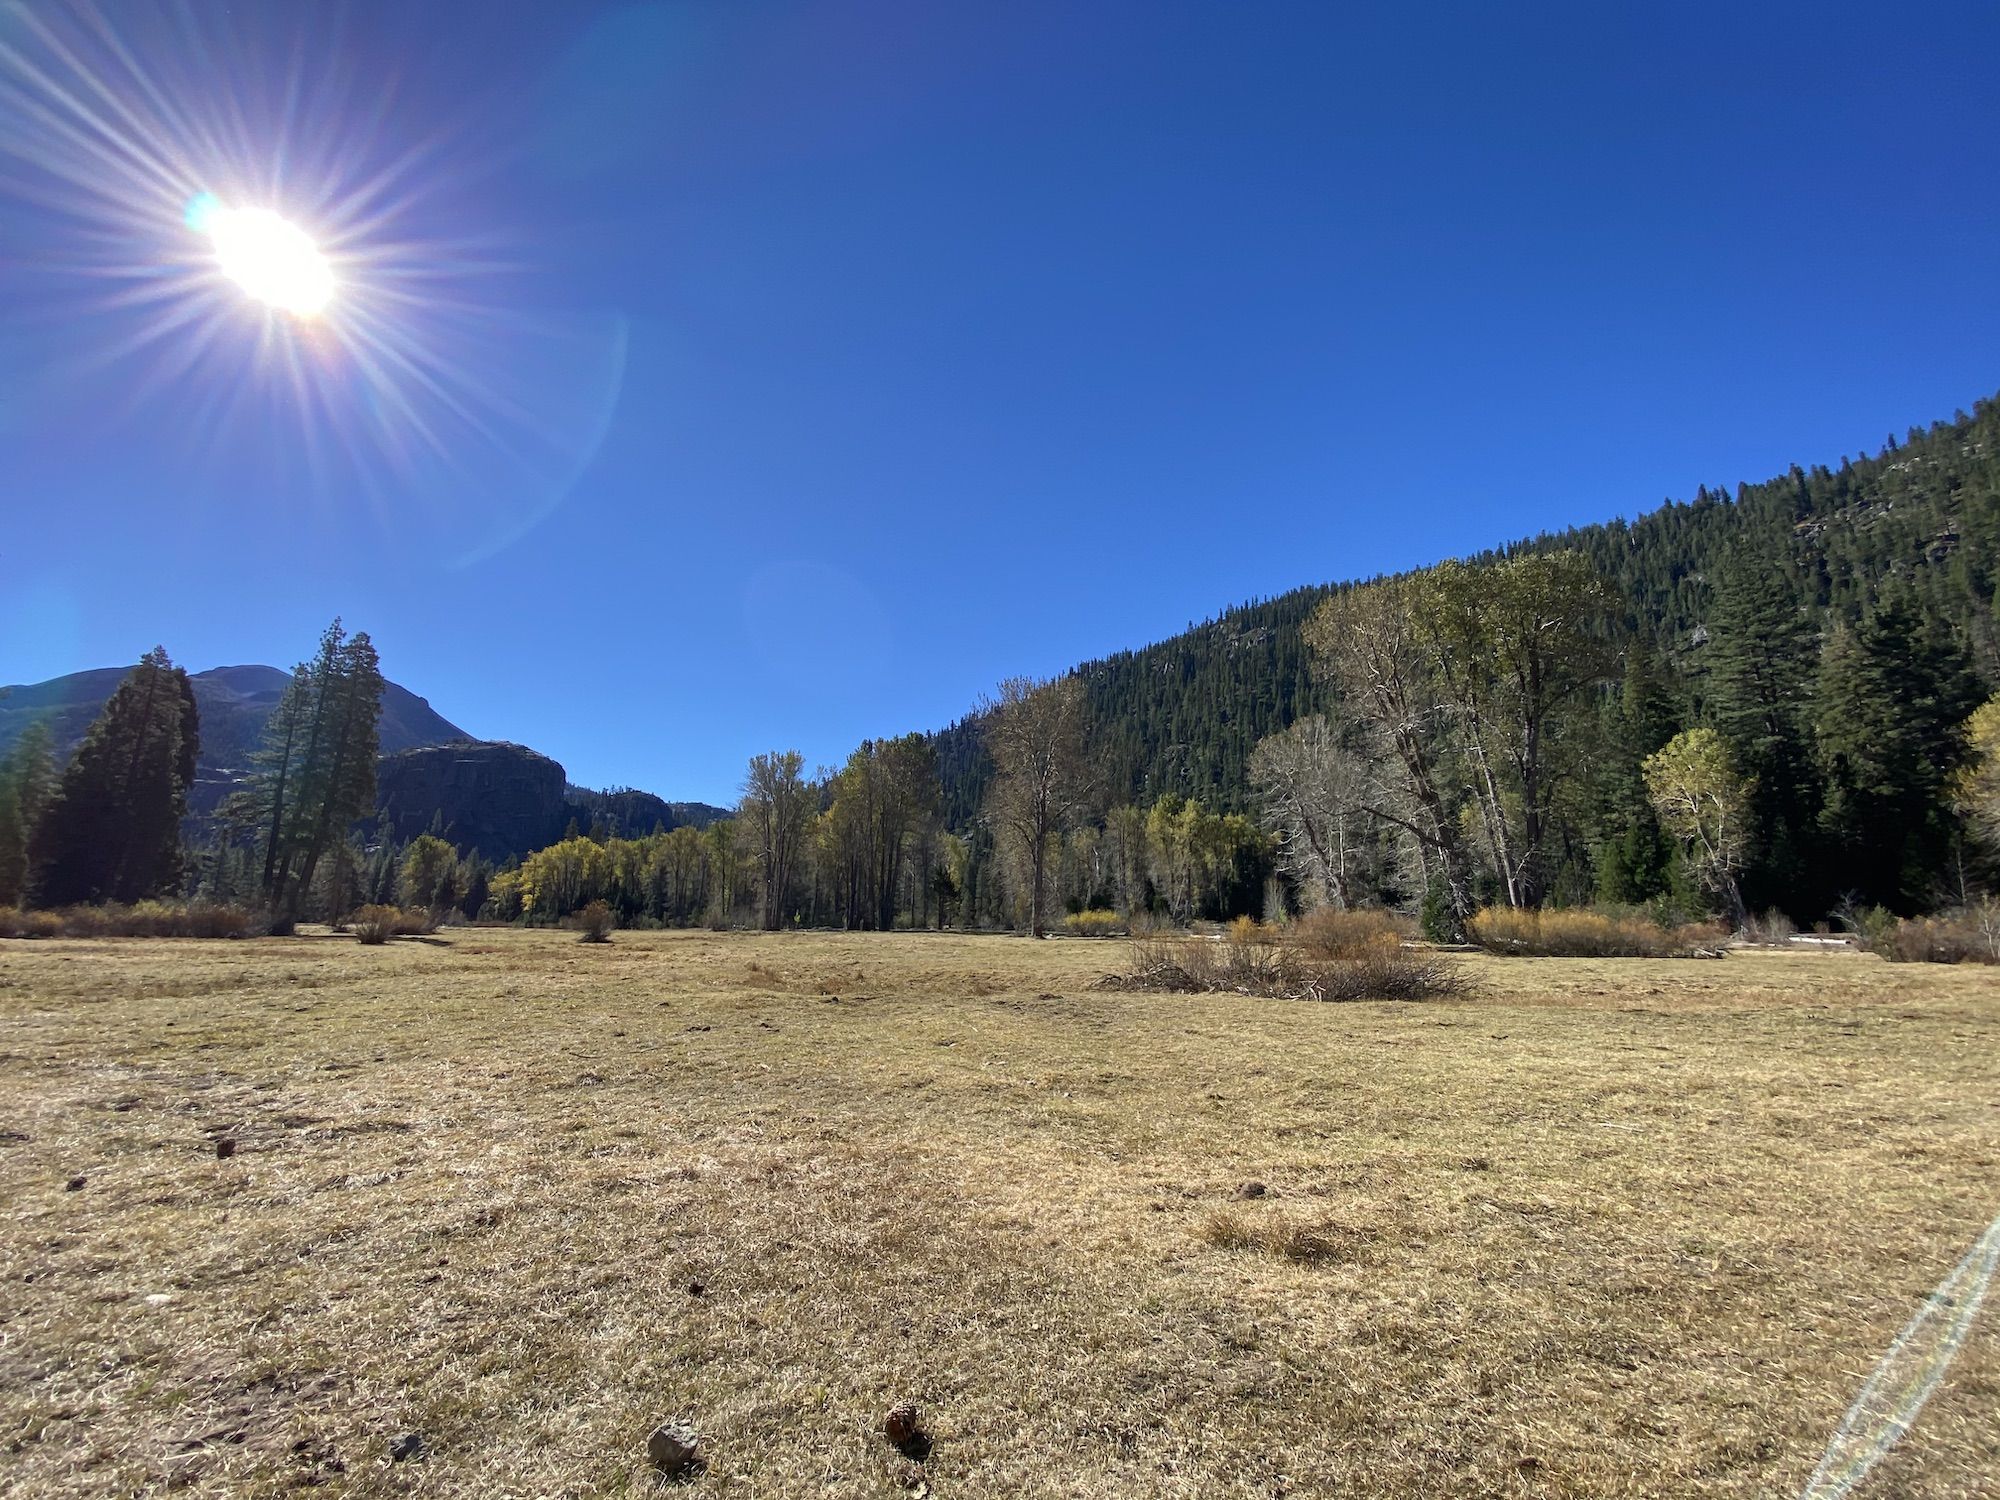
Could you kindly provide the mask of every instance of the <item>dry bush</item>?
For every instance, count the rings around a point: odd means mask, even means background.
[[[1276,935],[1273,929],[1267,927],[1248,915],[1240,915],[1230,921],[1225,930],[1225,937],[1233,945],[1263,944],[1275,941]]]
[[[25,911],[13,908],[0,909],[0,937],[21,939],[50,938],[63,936],[64,926],[61,913],[46,911]]]
[[[1312,962],[1305,966],[1302,998],[1333,1002],[1364,1000],[1412,1001],[1463,996],[1471,991],[1468,978],[1459,966],[1436,953],[1398,949],[1379,949],[1354,959]]]
[[[605,943],[610,941],[610,934],[614,925],[614,916],[609,904],[600,898],[590,902],[577,913],[576,921],[580,934],[580,941],[587,943]]]
[[[1865,947],[1893,963],[2000,964],[2000,904],[1989,900],[1977,906],[1863,929]]]
[[[1302,916],[1287,929],[1286,940],[1307,957],[1323,960],[1353,960],[1400,949],[1404,935],[1395,917],[1381,909],[1351,910],[1321,907]]]
[[[1669,929],[1642,918],[1580,909],[1527,910],[1492,906],[1476,914],[1467,924],[1467,938],[1487,951],[1505,956],[1616,958],[1620,957],[1671,958],[1718,956],[1728,934],[1717,924],[1688,924]]]
[[[1115,934],[1124,924],[1116,911],[1093,909],[1070,914],[1064,918],[1064,928],[1071,936],[1086,937],[1105,937]]]
[[[365,945],[381,945],[397,934],[404,915],[396,908],[388,905],[372,904],[357,909],[349,919],[349,926],[357,941]]]
[[[1797,932],[1796,924],[1784,913],[1773,908],[1760,916],[1751,916],[1745,919],[1741,934],[1743,941],[1758,946],[1788,946]]]
[[[1132,973],[1119,987],[1189,993],[1228,991],[1269,997],[1323,1001],[1380,1000],[1418,1000],[1463,995],[1470,987],[1459,966],[1438,955],[1379,942],[1350,958],[1322,958],[1289,941],[1211,939],[1193,937],[1148,939],[1134,943]]]
[[[169,903],[149,900],[130,905],[79,906],[50,911],[0,913],[0,936],[102,938],[113,937],[231,939],[259,936],[268,931],[268,920],[262,912],[249,908],[210,902]]]

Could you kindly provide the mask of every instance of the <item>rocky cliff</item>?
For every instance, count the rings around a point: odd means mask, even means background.
[[[565,800],[565,776],[561,764],[531,749],[511,743],[468,741],[405,750],[383,756],[378,765],[378,806],[400,843],[441,825],[445,836],[462,851],[475,851],[495,861],[543,847],[560,838],[572,811]]]

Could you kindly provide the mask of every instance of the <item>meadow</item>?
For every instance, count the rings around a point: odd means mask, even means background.
[[[687,1492],[734,1496],[1737,1496],[1797,1494],[1875,1361],[2000,1205],[2000,970],[1889,964],[1858,952],[1737,952],[1720,961],[1463,958],[1470,993],[1437,1002],[1331,1004],[1094,988],[1129,965],[1125,942],[963,936],[622,932],[606,947],[547,930],[461,929],[371,948],[328,933],[239,942],[140,940],[0,942],[0,1493],[51,1497],[140,1493],[569,1496],[657,1493],[646,1435],[671,1418],[698,1430],[704,1459]],[[1991,1493],[2000,1472],[2000,1322],[1990,1307],[1919,1421],[1860,1493],[1907,1498]],[[919,1407],[924,1443],[891,1447],[882,1417],[900,1401]]]

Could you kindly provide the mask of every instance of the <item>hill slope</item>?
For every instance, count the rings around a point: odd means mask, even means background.
[[[1730,565],[1781,568],[1803,606],[1851,620],[1890,575],[1912,580],[1927,606],[1966,634],[1985,682],[2000,687],[2000,634],[1994,616],[1996,576],[2000,576],[2000,401],[1984,400],[1972,412],[1892,440],[1876,455],[1790,472],[1728,495],[1705,490],[1641,516],[1541,535],[1501,550],[1572,548],[1584,552],[1630,601],[1633,626],[1657,640],[1697,679],[1714,574]],[[1239,811],[1247,801],[1246,766],[1257,740],[1313,710],[1318,701],[1300,634],[1303,623],[1337,584],[1321,584],[1241,605],[1166,641],[1081,664],[1099,736],[1096,756],[1110,800],[1146,804],[1167,793],[1198,797],[1211,807]],[[936,736],[949,822],[964,828],[976,813],[990,769],[979,746],[976,721],[968,718]]]

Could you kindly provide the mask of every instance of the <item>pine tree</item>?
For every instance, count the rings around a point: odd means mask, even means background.
[[[338,618],[324,632],[313,662],[300,664],[270,720],[249,789],[232,803],[231,820],[238,826],[254,826],[263,847],[263,889],[272,910],[288,921],[301,916],[321,861],[338,842],[344,844],[352,825],[373,810],[383,681],[376,653],[366,632],[348,636]]]
[[[1823,794],[1813,748],[1813,690],[1819,655],[1816,626],[1800,605],[1772,550],[1758,549],[1723,576],[1709,621],[1707,709],[1709,719],[1727,743],[1731,760],[1755,785],[1749,828],[1750,860],[1742,879],[1744,899],[1755,909],[1788,903],[1796,916],[1819,915],[1839,893],[1812,875],[1819,848],[1817,829]]]
[[[163,648],[148,653],[113,693],[64,771],[30,841],[31,895],[39,904],[53,906],[110,900],[129,902],[173,891],[181,879],[180,828],[198,753],[199,724],[191,686],[184,671],[174,667]]]
[[[1596,839],[1593,847],[1597,896],[1602,900],[1617,903],[1640,903],[1664,892],[1669,884],[1673,852],[1655,814],[1642,771],[1643,762],[1674,737],[1683,716],[1668,670],[1651,641],[1641,640],[1629,647],[1620,691],[1604,710],[1601,740],[1603,750],[1596,788]]]
[[[29,873],[29,850],[36,827],[57,784],[52,735],[44,722],[30,724],[4,759],[0,759],[0,907],[19,905],[26,896]]]
[[[1929,902],[1959,833],[1958,816],[1949,793],[1968,752],[1967,719],[1980,700],[1966,650],[1940,620],[1921,611],[1908,588],[1891,587],[1855,627],[1836,629],[1824,655],[1818,697],[1818,740],[1828,786],[1823,826],[1838,853],[1837,878],[1859,900],[1908,914]]]

